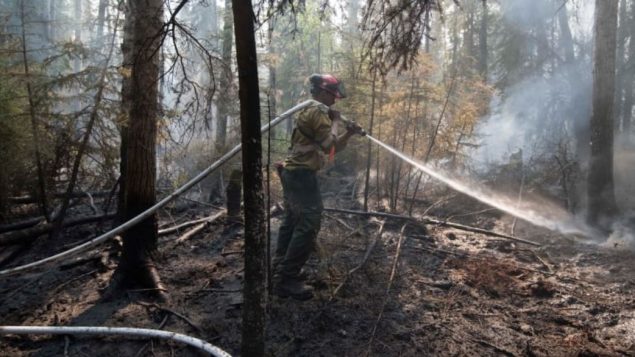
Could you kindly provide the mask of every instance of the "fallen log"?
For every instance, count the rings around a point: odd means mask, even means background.
[[[52,223],[45,224],[29,228],[19,231],[12,232],[0,235],[0,246],[15,244],[23,244],[31,242],[40,236],[51,231],[54,226]],[[106,215],[96,215],[76,218],[63,222],[62,226],[65,227],[75,226],[93,222],[106,218],[107,219],[114,218],[116,214],[110,214]]]
[[[31,227],[43,221],[45,221],[45,217],[43,216],[39,216],[37,217],[22,221],[14,223],[2,225],[0,225],[0,234],[3,233],[7,232],[14,231],[26,228]]]
[[[7,202],[14,204],[25,204],[34,203],[38,202],[38,198],[31,196],[19,196],[17,197],[9,197]],[[108,195],[110,191],[98,191],[96,192],[73,192],[70,198],[94,197],[104,197]],[[54,193],[52,196],[57,199],[66,197],[66,192],[62,193]]]
[[[199,224],[178,238],[174,243],[179,244],[183,242],[199,232],[205,228],[209,222],[204,222]]]
[[[185,222],[175,226],[159,230],[158,232],[159,236],[166,235],[174,232],[184,228],[203,223],[210,223],[216,220],[222,216],[225,212],[225,210],[222,210],[210,216],[190,221]]]
[[[25,249],[26,249],[24,245],[14,245],[3,248],[0,252],[0,267],[1,267],[8,263],[12,260],[20,253]]]
[[[403,220],[408,220],[415,223],[422,224],[431,224],[448,227],[471,232],[483,234],[489,236],[497,237],[515,241],[534,246],[540,246],[540,244],[533,242],[509,235],[488,230],[456,223],[428,218],[417,218],[408,216],[386,213],[369,211],[369,212],[341,209],[329,208],[325,208],[324,211],[331,212],[351,214],[389,218]]]

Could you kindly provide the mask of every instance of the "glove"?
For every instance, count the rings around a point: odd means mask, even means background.
[[[346,127],[347,131],[352,132],[361,136],[365,136],[366,134],[365,130],[358,124],[354,121],[349,121],[348,123],[347,121]]]

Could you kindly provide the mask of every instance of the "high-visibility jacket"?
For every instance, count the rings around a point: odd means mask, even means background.
[[[302,168],[317,171],[324,167],[327,161],[327,155],[332,156],[335,151],[339,151],[347,145],[345,141],[338,141],[338,139],[344,129],[344,125],[340,119],[331,120],[329,116],[329,107],[315,100],[312,104],[298,113],[294,122],[294,128],[291,139],[291,146],[287,157],[284,164],[286,169],[292,170]]]

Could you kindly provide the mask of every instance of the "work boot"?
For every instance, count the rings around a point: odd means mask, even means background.
[[[274,286],[273,293],[279,297],[284,298],[291,297],[297,300],[304,301],[313,298],[313,289],[309,286],[305,285],[304,282],[296,278],[285,278],[280,281]]]

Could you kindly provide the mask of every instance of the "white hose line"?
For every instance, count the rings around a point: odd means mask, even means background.
[[[181,194],[188,190],[202,180],[212,172],[224,164],[241,151],[241,144],[237,144],[232,150],[228,152],[210,166],[172,193],[142,213],[119,226],[85,243],[73,248],[41,260],[24,265],[0,271],[0,278],[12,275],[29,270],[36,267],[81,253],[91,247],[101,243],[128,229],[137,224],[151,215]],[[314,100],[307,100],[291,108],[261,128],[261,132],[265,132],[296,112],[314,103]]]
[[[0,335],[15,334],[39,334],[62,335],[113,335],[130,336],[150,338],[158,338],[168,340],[177,341],[194,347],[217,357],[231,357],[231,355],[223,350],[203,340],[186,335],[173,332],[153,329],[122,327],[105,327],[83,326],[0,326]]]

